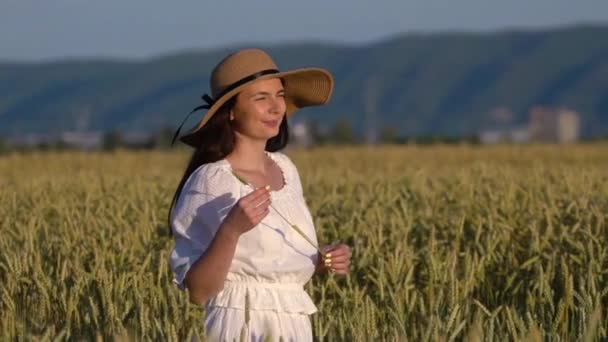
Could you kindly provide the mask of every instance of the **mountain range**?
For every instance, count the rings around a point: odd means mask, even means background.
[[[268,50],[282,70],[308,66],[321,66],[332,72],[336,81],[332,100],[327,106],[305,108],[293,116],[294,120],[309,119],[326,126],[334,125],[338,120],[349,120],[357,132],[389,126],[408,136],[432,135],[461,136],[474,134],[485,127],[500,125],[522,125],[527,122],[530,109],[535,106],[562,107],[579,112],[582,135],[588,137],[608,135],[608,25],[580,25],[540,30],[515,30],[480,33],[467,32],[411,33],[389,37],[380,41],[358,45],[304,42],[257,46]],[[0,61],[0,135],[12,136],[27,133],[57,133],[70,130],[124,130],[144,132],[179,124],[190,110],[201,103],[200,95],[209,91],[208,81],[213,66],[228,53],[244,46],[228,46],[209,50],[190,50],[144,59],[66,59],[37,62]],[[189,118],[183,129],[191,128],[203,113]]]

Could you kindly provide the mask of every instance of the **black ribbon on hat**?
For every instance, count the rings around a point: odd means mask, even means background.
[[[265,75],[279,73],[279,70],[275,69],[266,69],[245,77],[233,83],[224,89],[217,97],[218,100],[227,93],[240,86],[246,83]],[[176,131],[171,142],[172,147],[182,127],[190,115],[196,111],[202,109],[209,109],[215,104],[216,100],[212,99],[208,94],[204,94],[200,97],[207,103],[194,108],[186,117],[182,122]]]
[[[196,111],[202,109],[210,109],[212,105],[216,102],[209,95],[205,93],[201,97],[207,104],[197,106],[190,112],[182,122],[176,131],[172,139],[171,145],[172,147],[182,127],[187,120],[190,115]]]

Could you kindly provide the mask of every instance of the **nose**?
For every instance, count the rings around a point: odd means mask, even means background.
[[[282,114],[285,112],[286,108],[285,100],[283,96],[276,96],[272,98],[270,110],[273,113]]]

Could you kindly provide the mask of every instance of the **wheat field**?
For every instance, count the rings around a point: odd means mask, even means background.
[[[565,146],[415,146],[329,147],[310,150],[283,150],[297,165],[321,243],[344,241],[354,248],[351,274],[344,278],[332,275],[316,276],[305,286],[320,310],[311,317],[316,340],[393,341],[507,341],[511,340],[590,341],[608,339],[608,144]],[[204,308],[189,303],[186,294],[172,285],[168,258],[173,242],[166,226],[167,208],[190,152],[178,149],[171,151],[118,151],[111,153],[54,152],[7,155],[0,158],[0,340],[181,340],[203,339]]]

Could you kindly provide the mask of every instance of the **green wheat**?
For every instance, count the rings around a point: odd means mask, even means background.
[[[503,341],[507,340],[598,341],[608,340],[608,144],[577,145],[485,146],[421,146],[327,147],[288,152],[300,172],[308,206],[317,226],[319,241],[344,241],[355,251],[349,277],[313,276],[305,287],[320,311],[311,316],[315,341]],[[168,261],[175,242],[166,225],[168,205],[189,157],[188,153],[157,151],[117,151],[111,153],[61,152],[12,154],[0,157],[0,340],[157,340],[178,341],[205,340],[204,307],[190,303],[187,292],[176,289]],[[258,326],[253,310],[250,324]]]

